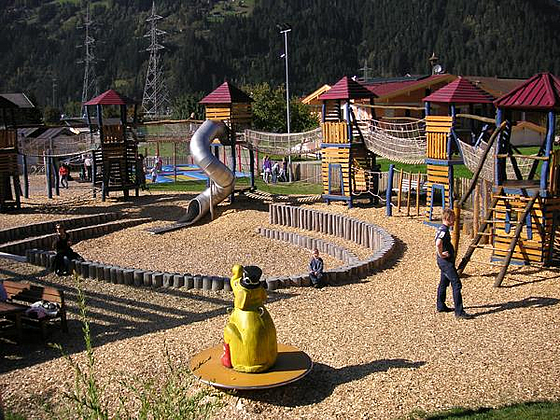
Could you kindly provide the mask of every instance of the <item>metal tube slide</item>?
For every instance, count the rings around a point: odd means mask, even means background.
[[[190,142],[190,151],[195,163],[201,168],[212,181],[209,187],[189,203],[186,215],[179,219],[178,223],[191,224],[195,223],[210,211],[210,205],[215,206],[225,199],[232,193],[235,183],[235,176],[232,171],[217,158],[212,153],[209,146],[216,137],[223,143],[227,140],[228,129],[224,123],[206,120],[194,134]]]

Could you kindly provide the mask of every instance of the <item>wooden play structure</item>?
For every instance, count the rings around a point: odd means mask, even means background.
[[[140,182],[137,178],[138,152],[138,144],[129,133],[128,107],[133,106],[131,125],[136,124],[137,103],[133,100],[124,96],[113,90],[109,90],[85,103],[86,113],[89,127],[92,132],[98,130],[100,142],[100,149],[93,152],[92,182],[95,192],[96,187],[101,189],[103,201],[111,191],[122,191],[125,198],[129,197],[129,190],[135,190],[138,197],[139,193]],[[118,106],[121,118],[117,121],[104,120],[103,109],[109,106]],[[91,107],[95,107],[97,123],[96,128],[91,122]]]
[[[453,207],[454,165],[462,164],[463,160],[458,147],[456,114],[458,104],[468,105],[471,110],[474,104],[479,104],[487,106],[493,104],[490,95],[475,86],[465,78],[460,77],[423,99],[426,110],[426,138],[427,142],[426,161],[428,178],[427,183],[427,218],[431,222],[436,198],[436,191],[440,194],[442,207]],[[439,104],[439,113],[449,115],[432,115],[431,103]]]
[[[0,213],[11,208],[20,208],[20,185],[19,180],[18,157],[17,131],[15,127],[15,123],[13,111],[18,106],[0,96],[0,110],[2,114],[3,127],[0,130]],[[9,110],[12,123],[8,124],[8,112]]]
[[[481,225],[480,230],[467,250],[458,268],[459,274],[463,271],[477,248],[486,247],[480,243],[484,236],[490,235],[493,260],[499,262],[501,269],[495,281],[495,286],[500,286],[510,263],[531,264],[550,266],[560,263],[560,242],[557,236],[560,214],[560,198],[559,179],[560,151],[553,149],[556,115],[560,109],[560,79],[549,73],[541,73],[534,76],[517,88],[496,100],[498,128],[488,143],[488,150],[497,142],[495,155],[493,197],[491,207],[485,221]],[[547,132],[537,154],[529,155],[517,153],[510,141],[511,128],[515,120],[522,114],[546,121]],[[532,164],[529,172],[526,176],[519,168],[519,161],[530,160]],[[514,170],[514,178],[510,178],[505,165],[509,161]],[[471,185],[475,183],[480,172],[480,168],[474,175]]]
[[[230,83],[226,81],[212,92],[201,100],[199,103],[205,105],[205,115],[206,119],[214,121],[221,121],[225,123],[229,130],[228,143],[231,148],[231,170],[235,175],[236,169],[236,133],[251,128],[252,122],[252,109],[251,105],[253,101],[246,93]],[[255,183],[254,174],[254,152],[250,147],[249,151],[250,155],[251,188],[254,188]],[[218,142],[214,148],[214,153],[218,156],[218,146],[221,144]]]
[[[372,172],[379,170],[376,161],[376,156],[366,148],[362,132],[350,105],[351,101],[361,100],[371,102],[375,95],[359,83],[345,76],[334,85],[330,90],[318,97],[323,102],[322,115],[322,123],[323,141],[321,150],[322,162],[323,197],[328,202],[333,201],[346,201],[351,208],[354,198],[365,197],[373,201],[378,189],[378,175]]]
[[[0,212],[16,208],[21,209],[21,196],[22,194],[19,173],[18,156],[19,158],[16,116],[17,110],[21,108],[32,108],[33,106],[24,94],[5,94],[0,96],[0,116],[1,120],[0,131]]]

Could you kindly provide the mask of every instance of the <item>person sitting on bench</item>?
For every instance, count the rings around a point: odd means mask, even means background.
[[[53,262],[52,269],[57,275],[70,275],[70,261],[74,260],[85,261],[82,257],[71,249],[72,242],[62,223],[56,223],[57,237],[53,244],[53,248],[56,252]]]

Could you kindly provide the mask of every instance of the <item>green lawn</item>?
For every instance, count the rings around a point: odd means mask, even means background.
[[[403,418],[407,420],[505,420],[541,420],[560,419],[560,402],[531,402],[508,406],[495,409],[487,408],[470,409],[458,408],[441,412],[429,414],[420,411],[411,413],[409,416]]]

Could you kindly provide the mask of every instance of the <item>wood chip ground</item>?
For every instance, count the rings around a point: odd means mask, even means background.
[[[476,316],[473,320],[457,321],[452,315],[435,312],[435,293],[439,277],[433,250],[434,229],[417,219],[399,215],[387,219],[382,208],[348,208],[338,205],[314,204],[312,208],[343,213],[381,226],[398,239],[399,251],[394,266],[353,284],[322,289],[294,288],[269,293],[268,307],[276,325],[279,341],[296,346],[310,355],[315,364],[312,374],[295,384],[263,392],[223,394],[224,405],[214,418],[261,419],[392,419],[418,409],[430,412],[456,406],[474,407],[503,405],[516,402],[560,399],[560,352],[560,304],[559,271],[527,267],[512,267],[501,289],[491,287],[498,268],[474,263],[468,267],[462,284],[466,310]],[[197,353],[220,342],[232,299],[229,293],[159,289],[153,290],[83,280],[82,284],[90,317],[99,378],[114,399],[123,392],[115,380],[122,372],[157,378],[166,373],[165,347],[176,364],[184,365]],[[260,265],[267,275],[296,274],[305,271],[309,253],[282,242],[267,241],[255,233],[256,227],[268,225],[267,207],[245,199],[231,206],[221,206],[215,221],[158,237],[146,233],[143,225],[74,246],[85,257],[128,266],[226,275],[234,262]],[[32,418],[50,418],[43,408],[43,402],[57,404],[63,400],[63,391],[72,387],[73,371],[62,357],[40,340],[40,335],[29,334],[19,346],[8,339],[0,340],[0,388],[5,405]],[[21,215],[0,215],[0,228],[43,220],[104,211],[119,211],[133,215],[154,217],[154,225],[172,222],[180,216],[192,194],[145,194],[131,204],[112,199],[104,203],[87,200],[87,206],[69,204],[71,195],[65,191],[57,206],[25,205]],[[68,353],[84,361],[84,347],[76,307],[76,284],[69,278],[59,278],[28,264],[0,260],[0,279],[25,279],[63,288],[70,308],[69,335],[54,330],[49,340],[61,343]],[[361,256],[366,251],[346,242],[346,246]],[[488,251],[478,251],[476,260],[488,260]],[[342,262],[327,258],[328,268]],[[460,253],[464,251],[469,239],[462,240]],[[453,305],[449,291],[448,304]]]

